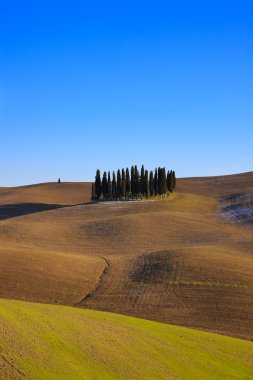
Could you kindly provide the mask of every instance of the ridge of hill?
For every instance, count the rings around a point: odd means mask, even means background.
[[[11,187],[0,187],[0,204],[13,203],[42,203],[47,204],[70,205],[81,204],[90,201],[91,195],[91,182],[62,182],[59,184],[56,182],[48,182],[30,185]],[[234,193],[251,192],[253,191],[253,171],[243,173],[219,176],[201,177],[194,177],[178,178],[176,191],[210,196],[211,197],[218,197]]]

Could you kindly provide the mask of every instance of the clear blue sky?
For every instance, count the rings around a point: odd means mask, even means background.
[[[169,1],[128,0],[114,1],[25,1],[8,1],[0,0],[0,133],[1,144],[0,165],[0,186],[24,184],[56,180],[59,176],[65,181],[84,181],[93,179],[96,168],[110,170],[143,163],[149,169],[164,165],[175,170],[178,177],[226,174],[253,170],[253,0],[208,1]]]

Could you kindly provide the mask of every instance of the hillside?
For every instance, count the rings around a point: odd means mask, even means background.
[[[90,201],[91,191],[91,187],[90,183],[63,183],[57,184],[59,183],[46,183],[31,185],[15,187],[0,187],[0,197],[1,205],[12,204],[33,204],[56,205],[72,205],[84,203]]]
[[[192,380],[252,379],[253,367],[253,346],[250,342],[178,327],[107,313],[48,305],[43,305],[5,300],[0,300],[0,337],[1,341],[0,364],[0,377],[5,380],[22,379],[40,380],[60,379],[104,379],[126,380],[163,379]]]
[[[253,173],[246,173],[241,175],[192,179],[179,179],[175,196],[163,200],[125,203],[87,204],[90,196],[90,184],[47,184],[0,190],[0,203],[3,210],[0,225],[0,274],[1,278],[0,297],[47,303],[54,303],[114,312],[172,324],[196,328],[253,340],[253,263],[252,256],[253,238],[252,229],[227,221],[219,211],[219,198],[232,193],[249,193],[253,187]]]
[[[216,198],[234,193],[244,193],[253,192],[253,172],[247,172],[238,174],[221,176],[205,177],[201,177],[183,178],[178,181],[177,190],[182,191],[188,192],[196,194],[205,195]]]

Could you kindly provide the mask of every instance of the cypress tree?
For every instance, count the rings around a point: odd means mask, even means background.
[[[144,183],[144,192],[146,196],[146,198],[147,198],[149,190],[149,179],[148,170],[145,170]]]
[[[123,198],[127,199],[126,198],[126,176],[125,171],[126,170],[122,169],[122,194]]]
[[[161,168],[161,174],[162,190],[162,194],[166,194],[167,192],[167,187],[166,172],[165,167],[163,168]]]
[[[131,183],[130,179],[129,170],[130,169],[126,168],[126,195],[128,198],[131,190]]]
[[[95,192],[98,202],[101,196],[101,181],[100,172],[99,168],[96,172],[95,183]]]
[[[154,193],[156,197],[158,193],[158,172],[156,167],[155,171],[153,185],[154,189]]]
[[[162,195],[162,176],[161,169],[159,166],[158,171],[158,194],[161,195]]]
[[[149,188],[150,196],[152,197],[154,193],[154,180],[153,171],[150,171],[149,180]]]
[[[145,193],[145,174],[144,165],[142,165],[141,169],[140,184],[140,191],[139,191],[143,196]]]
[[[135,189],[135,193],[137,196],[140,192],[140,181],[138,168],[135,164],[134,183]]]
[[[167,176],[167,190],[170,191],[170,173],[168,169]]]
[[[112,197],[112,184],[110,174],[110,170],[108,173],[108,199],[110,200]]]
[[[117,194],[116,178],[115,172],[113,171],[112,187],[112,197],[114,198],[118,197],[117,196],[116,192]]]
[[[135,193],[135,173],[134,166],[132,166],[131,169],[131,190],[132,198],[133,200],[133,196]]]
[[[175,171],[171,172],[173,173],[173,191],[175,189],[176,185],[176,178]]]
[[[170,188],[169,189],[170,193],[172,193],[174,188],[173,177],[173,173],[171,169],[170,174]]]
[[[121,180],[121,173],[119,168],[117,171],[117,197],[120,198],[121,196],[122,185]]]
[[[103,173],[102,184],[102,189],[103,199],[105,200],[107,198],[108,194],[108,189],[107,174],[106,172]]]

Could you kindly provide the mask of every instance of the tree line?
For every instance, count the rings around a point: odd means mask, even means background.
[[[140,173],[137,166],[136,165],[131,167],[130,172],[128,168],[112,172],[112,178],[109,170],[108,174],[105,170],[101,180],[101,174],[99,168],[96,172],[95,181],[92,185],[92,192],[91,199],[99,201],[101,198],[105,201],[114,200],[127,200],[145,196],[147,199],[148,196],[153,197],[159,195],[162,197],[173,192],[176,186],[176,180],[175,171],[166,171],[165,167],[160,167],[154,171],[145,170],[144,165],[142,165]]]

